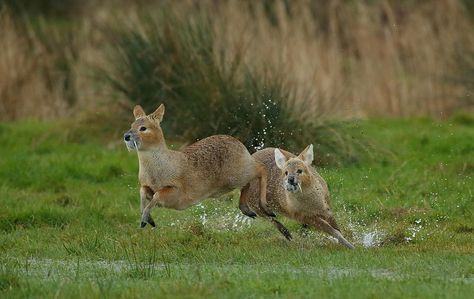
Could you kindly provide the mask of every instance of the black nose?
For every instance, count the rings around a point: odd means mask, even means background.
[[[125,133],[124,136],[124,140],[126,141],[130,141],[131,135],[129,133]]]
[[[291,175],[288,179],[288,181],[291,185],[295,185],[296,181],[295,183],[295,178],[292,176]]]

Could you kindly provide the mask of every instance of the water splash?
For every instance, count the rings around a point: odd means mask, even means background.
[[[412,242],[416,240],[417,235],[421,230],[423,228],[422,221],[421,219],[417,219],[416,221],[415,219],[415,225],[408,227],[409,236],[405,237],[405,241],[408,242]]]
[[[380,246],[382,239],[385,234],[381,232],[380,232],[376,229],[377,230],[366,232],[368,233],[363,234],[362,239],[362,244],[365,248],[376,247]]]
[[[382,243],[383,240],[387,234],[384,230],[380,228],[377,222],[369,226],[362,224],[358,223],[350,222],[348,226],[349,226],[350,230],[352,233],[355,245],[357,244],[361,245],[366,248],[379,247]]]
[[[206,209],[205,204],[200,203],[195,206],[195,210],[200,222],[205,228],[210,230],[227,231],[239,231],[248,228],[252,224],[252,219],[242,214],[239,209],[237,209],[233,206],[223,207],[219,208],[215,207]]]
[[[263,107],[263,111],[259,111],[258,113],[263,119],[265,123],[264,128],[259,132],[257,132],[256,136],[253,143],[257,144],[252,147],[257,151],[262,149],[266,146],[265,142],[267,138],[268,131],[272,131],[274,130],[274,126],[271,119],[271,116],[268,115],[277,104],[270,98],[266,98],[262,103]]]
[[[196,205],[196,209],[198,210],[200,215],[199,214],[199,219],[202,225],[204,226],[208,221],[208,215],[203,204],[201,203],[200,203]]]

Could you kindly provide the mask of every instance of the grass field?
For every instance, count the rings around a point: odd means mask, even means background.
[[[185,211],[154,209],[152,213],[158,225],[157,229],[139,230],[139,208],[136,154],[128,152],[120,141],[104,144],[86,135],[71,140],[67,127],[60,123],[13,123],[0,125],[1,146],[0,153],[0,298],[44,297],[48,298],[213,297],[242,297],[377,298],[467,298],[474,294],[474,128],[472,120],[460,118],[442,122],[433,122],[429,120],[376,120],[359,122],[355,126],[378,145],[379,153],[373,158],[319,170],[331,187],[335,214],[345,234],[358,247],[353,251],[347,250],[319,232],[302,232],[296,223],[284,220],[296,238],[289,243],[268,223],[260,219],[249,220],[239,214],[236,192],[220,200],[210,200]]]

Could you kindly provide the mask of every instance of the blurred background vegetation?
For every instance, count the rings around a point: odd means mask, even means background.
[[[168,106],[164,124],[166,137],[188,143],[218,132],[239,137],[252,151],[266,146],[282,146],[297,151],[309,142],[315,142],[322,163],[330,163],[340,159],[352,161],[360,149],[367,149],[367,144],[351,130],[351,120],[368,117],[401,117],[424,116],[444,119],[461,111],[472,113],[474,80],[474,6],[471,1],[453,0],[400,1],[380,0],[362,1],[336,0],[294,1],[286,0],[238,1],[68,0],[2,0],[0,7],[0,121],[12,121],[22,119],[73,119],[82,124],[82,129],[91,132],[108,132],[107,139],[118,139],[131,121],[131,108],[139,102],[150,112],[162,102]]]

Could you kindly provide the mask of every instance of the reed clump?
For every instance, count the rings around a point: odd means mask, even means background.
[[[129,99],[152,106],[161,101],[169,102],[170,111],[184,110],[188,113],[181,124],[174,122],[168,125],[177,134],[196,137],[216,131],[243,132],[247,129],[262,133],[267,118],[255,114],[270,109],[273,123],[284,117],[291,128],[294,122],[324,122],[328,120],[376,116],[420,116],[446,117],[456,111],[472,109],[472,101],[466,101],[466,95],[473,91],[468,80],[450,80],[466,76],[465,57],[474,51],[473,18],[469,3],[459,0],[433,1],[288,1],[282,0],[255,2],[225,1],[104,1],[98,2],[68,0],[69,6],[58,6],[48,0],[42,0],[33,7],[10,4],[2,6],[0,25],[0,46],[4,54],[0,58],[0,108],[2,120],[29,118],[55,118],[73,115],[78,110]],[[266,137],[262,135],[249,143],[256,147],[262,138],[279,141],[277,136]],[[118,62],[109,58],[112,50],[121,48]],[[245,110],[249,102],[259,108]],[[270,97],[277,110],[267,103]],[[96,69],[107,70],[98,74]],[[139,73],[152,75],[145,78]],[[187,18],[189,23],[179,21]]]

